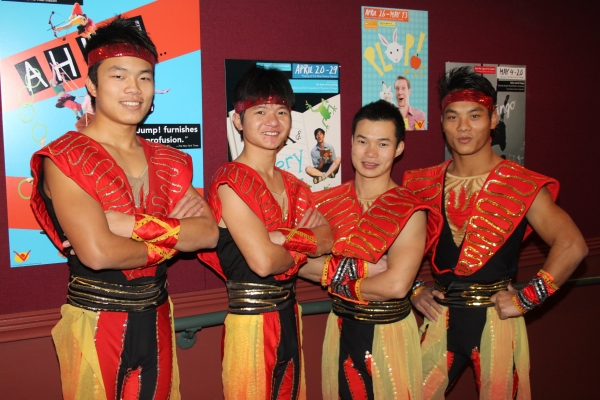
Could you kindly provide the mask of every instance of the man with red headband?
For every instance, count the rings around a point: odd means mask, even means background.
[[[149,37],[130,21],[118,17],[98,31],[87,43],[84,56],[88,64],[87,88],[95,104],[95,119],[80,132],[68,132],[34,154],[31,161],[35,182],[31,203],[35,216],[55,245],[66,252],[70,271],[66,305],[61,308],[62,318],[52,332],[60,364],[64,399],[180,399],[171,306],[166,288],[166,261],[180,251],[191,251],[216,245],[218,236],[216,222],[191,184],[192,170],[191,158],[179,150],[146,141],[136,136],[137,125],[149,112],[154,92],[154,67],[157,61],[157,52]]]
[[[408,297],[412,285],[425,253],[441,228],[442,218],[438,211],[423,202],[409,190],[396,184],[391,177],[393,162],[404,150],[405,125],[401,114],[394,105],[383,99],[363,106],[356,114],[352,124],[352,163],[356,172],[355,179],[334,188],[315,193],[313,197],[319,209],[331,224],[335,239],[331,256],[309,259],[307,266],[300,270],[300,276],[318,282],[328,287],[333,297],[333,309],[328,318],[322,355],[322,387],[323,399],[340,399],[405,400],[422,398],[421,360],[418,330]],[[383,265],[388,267],[380,274]]]
[[[425,287],[424,282],[417,280],[413,290],[412,304],[426,317],[421,329],[425,399],[442,399],[468,361],[473,362],[481,399],[530,399],[528,344],[523,314],[538,306],[564,283],[588,252],[583,237],[569,216],[555,204],[558,191],[558,182],[496,155],[491,146],[491,133],[498,123],[495,90],[486,78],[473,72],[468,66],[452,70],[441,77],[438,84],[442,111],[441,122],[453,159],[433,167],[405,172],[403,181],[405,185],[426,202],[442,211],[445,226],[431,253],[431,261],[436,287]],[[552,247],[543,267],[524,289],[517,291],[510,286],[510,279],[517,273],[518,253],[522,241],[533,229]]]
[[[305,399],[304,366],[302,357],[300,311],[295,299],[295,286],[298,270],[309,255],[319,255],[330,251],[333,239],[329,225],[320,213],[311,209],[312,203],[308,186],[287,172],[275,167],[276,155],[286,142],[291,128],[291,108],[294,102],[294,95],[287,77],[279,70],[252,67],[235,86],[233,94],[235,110],[232,121],[244,140],[243,151],[237,159],[220,167],[214,175],[207,200],[219,225],[220,236],[216,252],[200,254],[200,258],[215,270],[226,282],[229,299],[229,312],[225,320],[223,362],[223,384],[225,399]]]

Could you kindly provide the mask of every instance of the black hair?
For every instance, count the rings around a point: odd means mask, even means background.
[[[438,80],[439,101],[441,106],[443,98],[449,93],[455,91],[468,89],[480,92],[492,98],[495,106],[496,106],[496,91],[489,80],[483,76],[474,72],[472,68],[473,67],[466,66],[455,68],[442,75]],[[488,111],[491,117],[492,112]]]
[[[130,43],[136,50],[141,47],[149,51],[156,58],[158,58],[156,47],[146,32],[144,32],[134,20],[125,19],[121,15],[117,15],[111,22],[98,28],[95,33],[87,41],[83,54],[84,58],[87,63],[89,53],[93,50],[106,45],[121,43]],[[97,72],[99,66],[102,62],[100,61],[89,68],[88,72],[88,76],[94,85],[98,84]]]
[[[317,137],[318,132],[322,132],[323,134],[324,135],[325,135],[325,131],[321,128],[317,128],[316,130],[315,128],[314,134],[315,140]]]
[[[284,73],[277,69],[270,69],[259,66],[253,66],[245,73],[235,86],[233,90],[233,104],[242,101],[255,101],[260,98],[266,99],[270,96],[274,96],[286,102],[286,106],[291,109],[295,102],[295,96],[288,79]],[[244,112],[240,116],[242,120]]]
[[[376,122],[382,121],[383,122],[388,121],[394,123],[395,129],[396,147],[404,140],[405,134],[405,127],[404,120],[399,110],[395,105],[384,100],[380,100],[368,104],[362,107],[355,115],[352,124],[352,134],[354,137],[357,125],[360,121],[365,120]]]

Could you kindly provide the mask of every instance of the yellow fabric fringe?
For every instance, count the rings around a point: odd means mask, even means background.
[[[422,389],[421,361],[418,330],[413,312],[401,321],[389,324],[379,324],[375,326],[374,337],[372,347],[372,373],[374,398],[378,400],[397,399],[422,399]],[[322,392],[324,400],[335,400],[339,399],[338,386],[339,346],[340,334],[336,315],[331,311],[328,318],[323,348],[322,365]]]
[[[94,343],[94,339],[98,317],[96,312],[91,311],[65,304],[61,308],[62,318],[52,330],[52,335],[60,365],[62,388],[64,400],[76,400],[80,399],[93,400],[107,400],[100,367]],[[176,355],[176,342],[172,324],[173,360],[173,373],[170,400],[180,400],[179,384],[180,380]],[[169,299],[172,319],[172,304]]]
[[[480,400],[512,399],[513,377],[513,368],[516,367],[518,378],[518,385],[517,400],[527,400],[531,399],[529,376],[529,353],[526,329],[523,317],[501,320],[492,306],[487,309],[486,322],[482,335],[480,354],[481,378]],[[444,399],[444,394],[448,384],[447,357],[446,324],[449,308],[442,306],[443,312],[438,318],[437,322],[426,319],[421,327],[421,334],[426,333],[425,339],[422,344],[424,387],[424,399],[430,400]]]
[[[252,400],[267,399],[265,361],[263,326],[263,315],[246,315],[228,314],[225,319],[224,357],[222,363],[222,375],[224,395],[225,399]],[[301,364],[299,392],[298,399],[306,400],[306,391],[303,353],[301,349],[300,354]],[[302,342],[301,306],[298,306],[299,317],[300,347]]]

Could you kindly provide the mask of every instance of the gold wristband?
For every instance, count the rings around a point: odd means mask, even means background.
[[[331,255],[330,255],[325,258],[325,259],[322,272],[321,280],[321,284],[323,287],[327,286],[328,274],[330,260],[331,260],[333,256]]]

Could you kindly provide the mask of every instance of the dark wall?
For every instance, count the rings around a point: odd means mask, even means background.
[[[342,142],[343,180],[351,179],[350,152],[350,125],[353,114],[361,105],[361,48],[360,5],[429,10],[429,131],[407,134],[406,153],[394,169],[394,177],[399,180],[404,169],[429,166],[443,161],[443,143],[434,83],[447,61],[522,64],[527,65],[527,98],[525,158],[527,167],[559,179],[562,185],[559,202],[571,215],[587,238],[600,236],[600,210],[595,204],[600,194],[600,182],[594,170],[600,139],[595,131],[596,99],[600,86],[596,80],[594,54],[600,43],[600,35],[592,2],[577,0],[567,3],[552,0],[544,3],[509,0],[495,3],[470,0],[447,2],[421,0],[362,2],[356,0],[284,2],[277,0],[248,1],[234,0],[203,0],[201,5],[202,66],[205,161],[205,180],[207,184],[218,166],[227,161],[225,115],[224,58],[247,59],[337,61],[341,66],[342,120],[343,138]],[[9,269],[8,260],[6,208],[2,205],[0,212],[0,313],[7,313],[57,307],[64,302],[67,268],[63,265]],[[173,293],[218,287],[221,282],[191,257],[170,270],[170,288]],[[0,200],[5,198],[5,185],[0,185]],[[0,178],[4,172],[4,161],[0,160]]]

